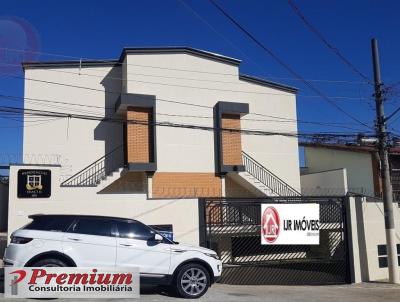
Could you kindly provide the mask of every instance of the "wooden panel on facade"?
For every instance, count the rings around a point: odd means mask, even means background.
[[[127,111],[127,121],[132,121],[132,123],[128,122],[127,127],[126,136],[127,134],[127,159],[128,163],[149,163],[151,160],[150,156],[151,156],[150,150],[152,149],[152,141],[151,134],[152,136],[151,126],[147,125],[152,121],[152,108],[147,108],[129,107]]]
[[[153,189],[153,198],[172,198],[191,197],[195,198],[200,197],[221,197],[221,179],[213,173],[179,172],[156,172],[153,177],[152,183]]]
[[[241,153],[242,149],[241,144],[241,134],[239,131],[235,131],[223,130],[222,133],[222,161],[223,165],[242,165],[242,158]],[[241,130],[240,119],[240,115],[226,114],[222,114],[221,127],[224,129],[236,129]]]

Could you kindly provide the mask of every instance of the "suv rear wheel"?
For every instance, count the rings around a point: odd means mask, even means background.
[[[43,259],[33,263],[32,266],[33,267],[67,267],[68,265],[62,261],[58,259]]]
[[[207,292],[210,282],[210,276],[206,268],[199,264],[194,263],[190,263],[181,267],[178,273],[175,281],[176,289],[178,293],[181,297],[188,298],[198,298],[202,296]]]

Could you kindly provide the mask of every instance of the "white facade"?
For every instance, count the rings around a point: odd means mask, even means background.
[[[195,50],[183,51],[161,51],[153,50],[149,52],[123,52],[120,61],[98,62],[62,62],[25,64],[25,109],[115,118],[114,107],[121,93],[153,95],[156,99],[156,121],[213,128],[213,108],[218,101],[248,103],[250,113],[241,118],[241,129],[263,130],[273,132],[297,133],[297,123],[270,122],[272,116],[296,120],[296,98],[294,89],[270,82],[251,79],[239,75],[239,63],[235,60]],[[43,124],[29,125],[29,115],[25,113],[23,154],[57,155],[59,167],[47,166],[27,167],[34,169],[52,169],[52,193],[50,198],[18,199],[16,191],[18,170],[28,168],[23,166],[13,166],[10,171],[10,199],[8,231],[11,232],[27,222],[29,214],[42,213],[72,213],[106,215],[136,218],[148,224],[173,224],[176,240],[197,244],[199,240],[198,198],[151,199],[151,178],[144,177],[141,181],[146,191],[137,192],[133,189],[119,187],[118,191],[102,194],[104,187],[59,187],[63,181],[124,143],[123,124],[71,117],[55,118]],[[176,127],[156,126],[156,140],[157,172],[178,172],[215,173],[214,131]],[[250,135],[241,134],[242,149],[293,188],[300,189],[298,142],[296,137]],[[228,188],[236,193],[233,183],[229,179]],[[221,182],[225,196],[225,180],[222,176]],[[120,177],[118,172],[110,180],[115,181]]]
[[[31,109],[97,115],[112,114],[115,102],[121,92],[156,95],[157,121],[213,127],[213,106],[219,101],[248,103],[250,112],[242,120],[242,129],[264,130],[274,132],[288,132],[297,133],[297,123],[270,122],[271,118],[258,115],[274,116],[296,120],[296,99],[295,94],[239,79],[239,67],[188,54],[127,54],[123,65],[112,67],[83,67],[47,66],[43,68],[25,68],[25,78],[89,88],[92,90],[28,80],[25,81],[25,108]],[[27,154],[60,154],[66,176],[72,175],[122,143],[122,125],[84,120],[63,118],[50,123],[31,127],[27,123],[24,132],[23,152]],[[214,160],[214,135],[212,131],[157,126],[157,163],[159,172],[211,172],[215,171]],[[299,161],[297,139],[279,136],[242,135],[242,149],[294,188],[300,188],[300,180],[298,171]],[[65,102],[69,104],[82,104],[88,107],[40,102],[33,103],[30,99],[39,99]],[[178,103],[189,103],[195,106],[182,105]],[[126,81],[120,80],[126,76]]]
[[[64,188],[59,186],[59,175],[62,168],[51,166],[20,166],[16,165],[10,167],[10,201],[9,208],[8,233],[10,234],[15,230],[23,226],[29,221],[28,216],[34,214],[79,214],[123,217],[136,219],[150,225],[157,224],[168,224],[173,223],[175,240],[197,245],[199,241],[198,228],[199,230],[198,199],[178,199],[148,200],[145,194],[133,194],[125,193],[121,191],[120,194],[97,194],[98,188],[87,188],[83,187],[71,188]],[[19,169],[42,169],[51,170],[52,175],[51,198],[37,198],[31,199],[21,198],[17,198],[17,177],[12,177],[17,175]]]
[[[347,228],[350,247],[351,268],[355,283],[360,282],[384,280],[388,278],[387,260],[387,254],[379,252],[386,244],[384,212],[382,200],[377,198],[363,197],[353,197],[352,192],[371,196],[374,192],[373,152],[355,146],[352,152],[352,147],[324,146],[305,146],[305,160],[308,173],[301,176],[302,193],[310,195],[329,196],[327,195],[344,196],[349,193],[346,203]],[[397,203],[393,203],[393,211],[396,237],[400,239],[400,208]]]
[[[370,152],[359,152],[348,150],[339,150],[335,148],[304,146],[305,162],[307,170],[307,174],[317,173],[339,169],[346,169],[347,189],[354,192],[369,194],[374,194],[374,180],[372,162],[372,157]],[[302,190],[312,192],[318,184],[304,183],[302,186]],[[337,188],[340,192],[340,187],[334,182],[331,183],[325,182],[325,186],[326,190]]]
[[[352,252],[352,266],[355,282],[375,281],[388,279],[388,269],[384,262],[387,260],[387,253],[378,253],[386,244],[383,204],[381,200],[357,197],[350,197],[348,200],[348,222],[352,226],[348,227],[351,238]],[[400,208],[394,205],[393,210],[395,225],[395,229],[396,237],[399,238],[400,234]]]
[[[311,173],[301,175],[301,186],[303,195],[320,196],[332,195],[341,196],[345,196],[348,191],[348,181],[347,172],[346,168],[342,168],[338,169]]]

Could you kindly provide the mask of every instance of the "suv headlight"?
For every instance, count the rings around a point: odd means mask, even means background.
[[[204,254],[217,260],[220,260],[219,256],[217,254],[205,253]]]
[[[20,237],[16,236],[12,236],[11,239],[11,243],[16,244],[25,244],[33,240],[32,238]]]

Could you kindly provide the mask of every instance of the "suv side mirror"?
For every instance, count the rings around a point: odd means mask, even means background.
[[[154,236],[154,241],[161,242],[163,241],[163,237],[159,234],[157,232]]]

